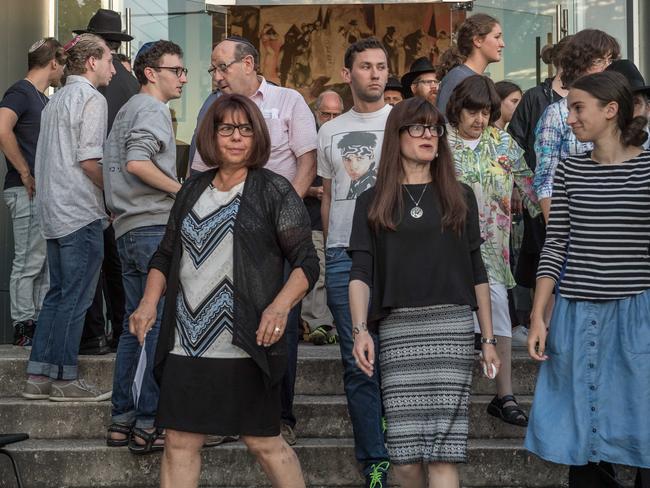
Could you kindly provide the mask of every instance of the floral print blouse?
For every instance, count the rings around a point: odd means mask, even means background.
[[[533,173],[527,165],[523,156],[524,152],[507,132],[494,127],[489,127],[484,130],[477,145],[474,149],[466,145],[455,128],[448,126],[448,141],[453,155],[457,177],[472,188],[475,194],[478,204],[481,235],[484,241],[481,247],[482,257],[487,270],[490,282],[503,284],[508,288],[513,288],[516,284],[510,268],[510,235],[512,220],[510,204],[514,184],[521,192],[523,201],[532,217],[540,213],[536,195],[532,188]]]

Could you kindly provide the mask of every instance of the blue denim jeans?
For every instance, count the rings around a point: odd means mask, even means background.
[[[103,258],[102,220],[97,220],[68,235],[57,239],[46,240],[50,277],[50,288],[45,297],[35,333],[27,373],[37,375],[44,375],[54,379],[67,380],[76,379],[78,374],[78,353],[86,311],[92,302]]]
[[[285,338],[287,349],[287,368],[282,380],[281,393],[281,419],[282,423],[289,426],[294,429],[297,421],[293,410],[293,406],[295,389],[295,383],[297,372],[297,364],[301,305],[300,303],[292,308],[288,316],[285,332]],[[284,278],[285,284],[288,279],[292,271],[290,265],[285,260],[284,273]]]
[[[326,285],[329,308],[333,316],[339,336],[341,353],[344,370],[344,385],[349,413],[351,419],[355,441],[355,458],[366,467],[373,463],[388,460],[388,454],[385,447],[382,429],[382,408],[379,377],[377,360],[374,376],[370,378],[357,367],[352,352],[353,348],[352,323],[350,312],[348,292],[349,288],[349,276],[352,262],[344,248],[328,248],[326,252]],[[375,350],[378,351],[378,339],[374,335]]]
[[[145,290],[149,261],[156,250],[165,232],[165,225],[139,227],[128,232],[117,239],[117,245],[122,267],[122,278],[125,295],[125,311],[123,328],[118,345],[114,372],[112,402],[112,422],[145,429],[153,428],[159,396],[159,388],[153,376],[153,364],[164,303],[164,297],[159,301],[156,321],[152,329],[147,333],[145,341],[147,364],[137,405],[134,404],[132,387],[141,351],[141,347],[136,337],[129,332],[128,319],[138,306]]]

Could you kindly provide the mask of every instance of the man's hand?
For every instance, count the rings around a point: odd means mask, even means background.
[[[27,172],[28,173],[21,173],[20,176],[22,182],[25,187],[29,198],[31,200],[35,194],[35,181],[31,173]]]
[[[317,198],[318,200],[322,200],[323,194],[323,186],[320,186],[316,187],[310,187],[307,192],[307,196],[314,198]]]

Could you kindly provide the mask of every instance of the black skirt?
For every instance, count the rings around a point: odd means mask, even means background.
[[[156,422],[156,426],[186,432],[220,435],[278,436],[280,432],[281,414],[280,381],[270,389],[266,389],[262,371],[251,358],[225,359],[195,358],[169,354],[164,369],[160,389],[160,396]]]

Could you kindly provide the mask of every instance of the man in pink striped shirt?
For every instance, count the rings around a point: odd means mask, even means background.
[[[262,111],[271,137],[271,155],[265,167],[287,178],[293,185],[299,195],[304,198],[316,174],[316,158],[317,136],[314,118],[308,106],[301,95],[294,90],[269,84],[263,77],[256,74],[259,63],[259,52],[247,39],[231,36],[216,46],[212,52],[210,72],[214,78],[216,86],[222,93],[230,94],[235,93],[249,96]],[[203,171],[208,169],[201,160],[200,155],[196,151],[191,169]]]
[[[289,180],[301,198],[305,197],[316,175],[316,161],[317,133],[314,117],[302,96],[294,90],[269,84],[263,77],[257,74],[259,63],[259,54],[256,48],[246,39],[236,36],[231,36],[217,45],[212,51],[210,73],[213,77],[217,90],[225,94],[240,94],[250,97],[256,104],[262,113],[268,128],[271,140],[271,154],[265,168],[283,176]],[[298,335],[300,307],[296,305],[289,315],[285,332],[288,354],[287,370],[283,379],[281,399],[282,403],[282,435],[291,446],[297,442],[293,431],[296,421],[293,411],[293,401],[297,362]],[[200,155],[197,150],[192,163],[192,170],[204,171],[208,169],[200,159]]]

